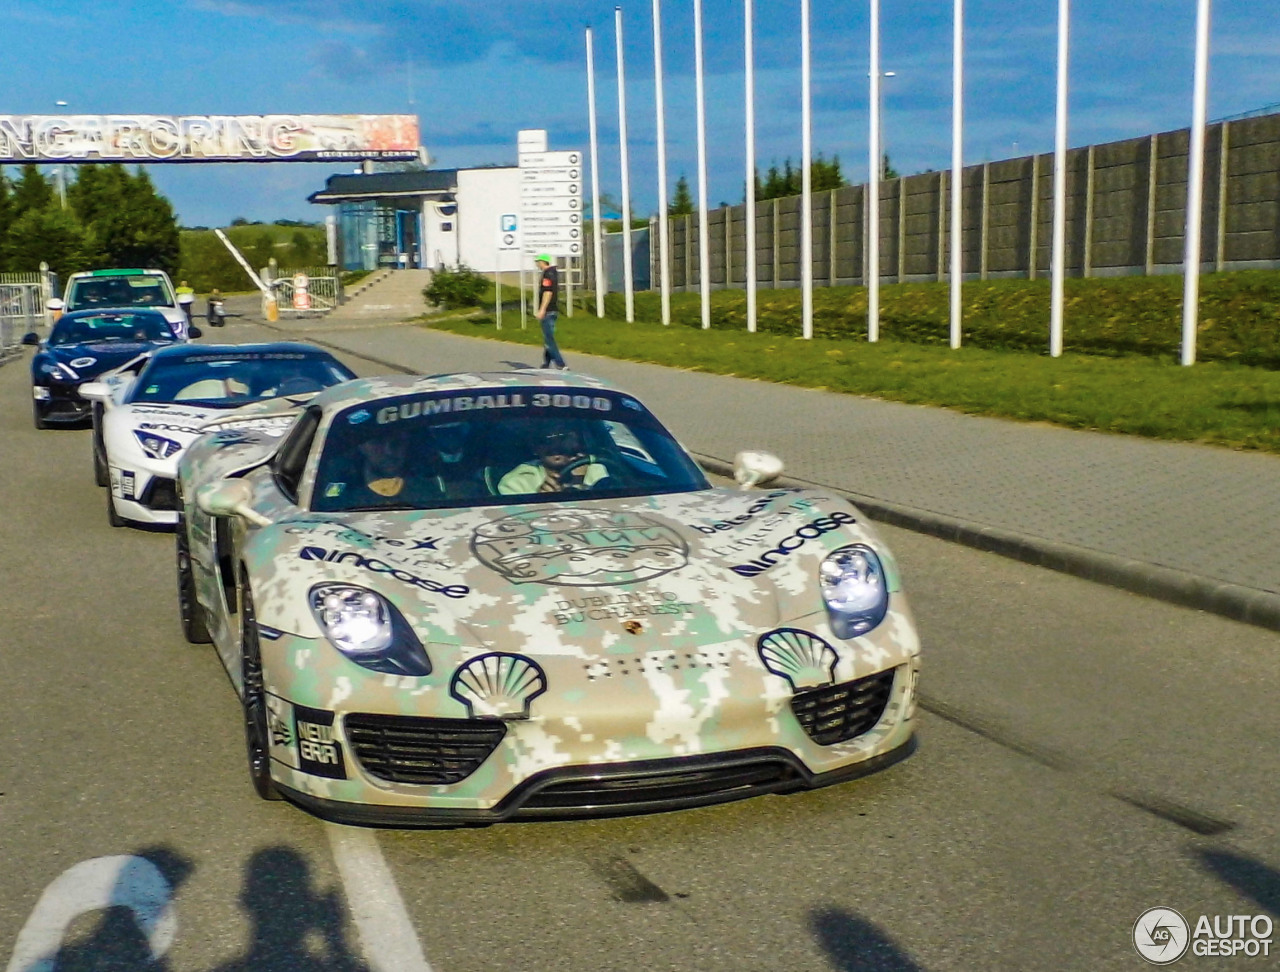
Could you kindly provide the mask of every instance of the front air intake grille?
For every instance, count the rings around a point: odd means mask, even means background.
[[[573,767],[573,776],[537,786],[520,808],[522,816],[553,816],[574,811],[604,813],[615,812],[635,813],[716,802],[799,786],[801,778],[794,765],[772,753],[740,753],[727,756],[683,758],[594,767]]]
[[[154,511],[174,511],[178,509],[176,494],[175,480],[162,477],[156,477],[151,480],[140,499],[142,505]]]
[[[356,758],[365,772],[374,777],[391,782],[424,785],[450,785],[466,779],[483,763],[501,742],[507,731],[506,723],[495,720],[461,720],[363,714],[345,716],[344,724],[347,737]]]
[[[807,735],[821,745],[831,745],[852,739],[871,729],[881,718],[893,688],[894,669],[849,682],[805,691],[794,696],[791,703],[792,710]]]

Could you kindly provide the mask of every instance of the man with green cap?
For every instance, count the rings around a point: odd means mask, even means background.
[[[536,255],[535,260],[541,274],[539,284],[535,314],[541,324],[544,341],[544,357],[542,367],[547,368],[554,366],[562,371],[568,369],[555,341],[554,330],[558,315],[558,272],[550,255],[546,253]]]

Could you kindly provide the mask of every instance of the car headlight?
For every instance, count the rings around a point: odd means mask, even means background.
[[[822,594],[834,633],[843,640],[861,636],[875,627],[885,618],[888,607],[888,590],[883,563],[875,552],[865,545],[855,544],[834,551],[823,560],[819,573]]]
[[[45,361],[38,366],[41,373],[53,378],[60,380],[72,381],[77,379],[77,376],[68,368],[52,361]]]
[[[176,441],[140,430],[134,430],[134,435],[146,455],[153,459],[167,459],[183,449],[182,444]]]
[[[424,676],[431,673],[431,664],[425,650],[407,622],[394,605],[375,592],[354,585],[323,584],[312,587],[309,596],[311,610],[322,632],[334,647],[355,663],[373,671],[395,675]]]

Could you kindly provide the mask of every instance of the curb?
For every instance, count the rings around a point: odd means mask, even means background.
[[[1032,537],[850,492],[824,484],[781,476],[776,482],[789,486],[826,488],[843,496],[874,520],[954,542],[1036,566],[1043,567],[1179,605],[1209,612],[1248,624],[1280,632],[1280,595],[1200,576],[1067,543]],[[708,472],[732,479],[734,466],[720,458],[693,454]]]

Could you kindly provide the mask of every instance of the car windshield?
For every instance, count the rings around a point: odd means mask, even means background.
[[[120,275],[83,277],[72,282],[66,300],[66,310],[71,311],[101,307],[174,306],[174,297],[165,278],[155,274]]]
[[[184,402],[214,407],[238,407],[256,400],[316,392],[354,377],[353,373],[328,356],[295,352],[256,351],[200,354],[154,358],[139,376],[128,398],[129,403],[161,403]]]
[[[422,509],[519,504],[674,493],[710,488],[701,470],[642,404],[624,394],[608,391],[532,387],[411,395],[353,406],[334,416],[325,439],[310,502],[313,511],[336,512],[378,509]]]
[[[95,314],[61,318],[55,326],[49,338],[50,346],[69,345],[101,341],[172,341],[174,336],[164,316],[154,312],[125,313]]]

